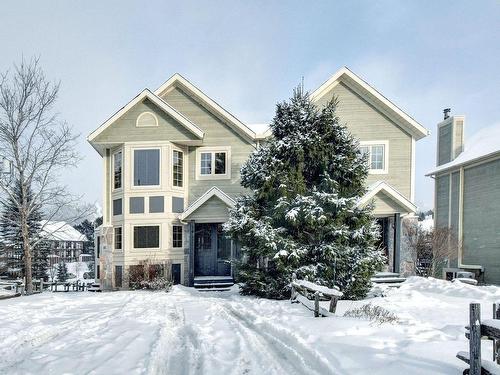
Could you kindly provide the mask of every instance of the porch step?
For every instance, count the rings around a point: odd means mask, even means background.
[[[391,284],[391,286],[398,286],[403,283],[406,279],[405,277],[401,277],[399,273],[385,272],[380,272],[376,274],[371,278],[371,282],[377,284]]]
[[[206,291],[221,290],[229,290],[230,287],[234,285],[234,279],[229,276],[202,276],[194,278],[194,287],[197,289]]]

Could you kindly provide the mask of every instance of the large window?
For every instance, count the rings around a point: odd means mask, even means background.
[[[144,213],[144,197],[130,197],[129,200],[129,212],[132,214],[137,214]]]
[[[149,212],[152,213],[163,213],[164,211],[164,197],[162,196],[151,196],[149,199]]]
[[[362,142],[360,146],[360,150],[362,154],[366,155],[370,173],[387,173],[388,166],[387,153],[387,142],[382,142],[364,143]]]
[[[182,187],[183,185],[183,152],[174,149],[173,154],[173,186],[176,187]]]
[[[117,250],[122,250],[122,227],[115,227],[114,230],[114,249]]]
[[[159,226],[134,226],[134,248],[159,248]]]
[[[116,152],[113,156],[113,171],[114,189],[118,189],[122,187],[122,152],[120,151]]]
[[[198,148],[197,155],[197,179],[219,179],[230,178],[230,148],[226,147],[216,148]]]
[[[118,199],[113,200],[113,216],[122,215],[122,199],[120,198]]]
[[[183,244],[182,237],[182,226],[173,226],[172,234],[173,236],[173,247],[176,248],[182,247],[182,242]]]
[[[134,150],[134,186],[159,186],[160,166],[160,150],[156,149],[144,149],[140,150]]]

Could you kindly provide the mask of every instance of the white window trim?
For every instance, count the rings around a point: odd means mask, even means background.
[[[219,146],[217,147],[201,147],[197,148],[196,153],[196,180],[216,180],[231,179],[231,146]],[[215,174],[215,152],[226,152],[226,174]],[[212,173],[208,175],[201,175],[201,153],[212,153]]]
[[[170,183],[172,187],[173,190],[184,191],[186,186],[186,165],[187,167],[186,158],[187,155],[185,151],[181,149],[176,147],[172,147],[170,155],[171,159],[170,165],[171,167],[170,169],[171,171],[170,175],[171,179]],[[174,161],[173,154],[174,156],[174,151],[181,152],[183,156],[183,164],[182,183],[182,187],[176,186],[174,184]]]
[[[380,145],[384,146],[384,169],[371,169],[371,148],[370,151],[370,157],[368,161],[369,165],[369,174],[378,174],[376,175],[384,174],[388,174],[389,164],[389,141],[387,140],[380,140],[376,141],[360,141],[360,147],[365,146],[369,146],[369,147],[373,146]]]
[[[158,127],[158,120],[157,115],[150,111],[145,111],[140,114],[139,115],[136,120],[136,127]],[[155,120],[155,125],[139,125],[139,121],[141,118],[142,117],[146,115],[152,115]]]
[[[131,247],[133,250],[140,251],[156,251],[161,249],[162,239],[162,225],[160,224],[133,224],[132,227],[131,235],[132,235]],[[159,242],[159,247],[153,248],[136,248],[135,245],[135,237],[134,239],[135,231],[135,227],[155,227],[155,226],[159,228],[159,239],[158,244]]]
[[[184,237],[185,233],[184,225],[183,225],[180,223],[172,223],[170,227],[171,227],[170,243],[170,248],[174,249],[172,250],[177,250],[184,249],[185,245]],[[174,247],[174,242],[173,235],[174,233],[173,228],[176,226],[178,226],[182,228],[182,236],[181,234],[182,243],[181,247]]]
[[[113,250],[117,252],[123,252],[124,248],[124,233],[123,226],[119,225],[121,226],[114,226],[113,229]],[[116,246],[116,235],[115,231],[117,228],[121,228],[121,249],[117,249]]]
[[[131,147],[131,162],[130,167],[131,171],[130,176],[130,182],[131,190],[140,190],[157,189],[162,186],[162,168],[163,164],[162,159],[162,151],[161,147]],[[135,158],[135,150],[159,150],[159,185],[146,185],[136,186],[134,182]]]
[[[118,192],[123,190],[124,180],[124,150],[122,149],[118,149],[112,153],[111,167],[111,171],[112,179],[111,177],[112,185],[112,192]],[[115,158],[116,154],[120,153],[120,151],[122,156],[121,159],[121,187],[119,188],[115,188],[115,183],[114,179],[115,173]]]

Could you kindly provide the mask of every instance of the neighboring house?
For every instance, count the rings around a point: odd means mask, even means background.
[[[197,281],[232,276],[231,260],[238,252],[238,244],[223,237],[222,224],[228,219],[228,209],[234,206],[236,197],[245,192],[240,183],[240,168],[254,149],[271,134],[267,125],[246,125],[180,75],[176,74],[154,92],[145,89],[117,112],[89,136],[88,141],[103,158],[103,224],[99,229],[96,252],[99,277],[104,288],[127,287],[127,270],[149,259],[159,262],[170,261],[175,281],[192,286]],[[427,130],[347,68],[343,68],[311,94],[313,99],[320,106],[336,95],[340,101],[338,113],[354,136],[359,138],[362,151],[369,155],[370,170],[368,191],[359,204],[375,203],[375,213],[382,227],[381,245],[387,250],[389,270],[400,271],[401,217],[413,217],[416,210],[414,203],[415,175],[415,142],[428,134]]]
[[[438,133],[436,169],[428,174],[435,178],[435,228],[450,228],[455,241],[456,252],[450,257],[449,268],[444,270],[446,277],[451,278],[457,271],[464,270],[475,272],[477,277],[487,283],[500,284],[500,125],[483,129],[466,142],[464,136],[465,116],[449,116],[446,113],[444,121],[438,124]]]
[[[52,266],[63,261],[66,263],[82,261],[93,261],[92,256],[83,253],[83,246],[85,241],[87,241],[86,237],[70,225],[62,221],[41,221],[42,228],[40,235],[48,245],[49,251],[48,255],[49,261],[49,265]]]

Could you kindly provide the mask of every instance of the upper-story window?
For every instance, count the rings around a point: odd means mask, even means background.
[[[158,120],[155,114],[151,112],[143,112],[137,117],[136,124],[137,127],[154,127],[158,126]]]
[[[160,185],[160,149],[136,149],[134,152],[134,186],[156,186]]]
[[[369,173],[374,174],[384,174],[388,173],[388,141],[371,141],[369,142],[360,142],[360,150],[362,154],[367,155],[368,164],[369,168]]]
[[[113,154],[113,178],[114,184],[113,182],[114,189],[118,189],[122,187],[122,153],[123,152],[119,151]]]
[[[230,178],[230,170],[231,164],[230,151],[230,147],[201,147],[197,149],[197,167],[196,179],[226,179]]]
[[[177,150],[173,150],[173,186],[176,187],[183,187],[183,152]]]

